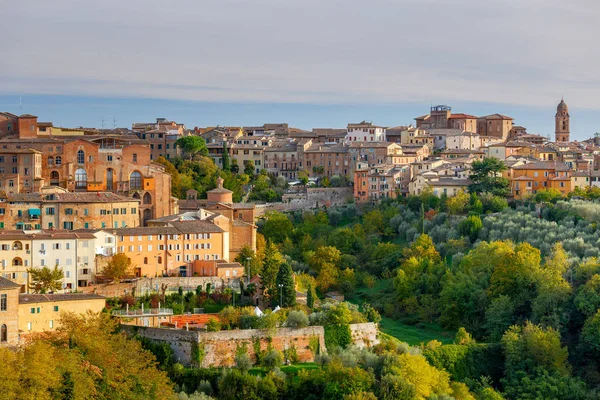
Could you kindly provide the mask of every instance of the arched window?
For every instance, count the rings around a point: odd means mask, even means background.
[[[57,186],[59,185],[59,173],[56,171],[51,171],[50,178],[50,185]]]
[[[12,260],[12,266],[23,266],[23,262],[21,258],[17,257]]]
[[[139,200],[140,199],[140,195],[137,191],[136,193],[134,193],[132,197]]]
[[[162,264],[162,257],[160,256],[157,257],[157,262],[158,264]]]
[[[130,174],[129,187],[130,190],[141,190],[142,188],[142,175],[139,171],[135,171]]]
[[[75,173],[75,178],[76,188],[87,188],[87,173],[85,169],[77,169]]]
[[[80,165],[84,165],[85,161],[85,155],[83,150],[78,150],[77,155],[77,164]]]
[[[7,326],[6,324],[2,324],[0,328],[0,342],[7,342]]]
[[[152,204],[152,199],[150,194],[149,193],[145,193],[143,199],[143,203],[146,204]]]
[[[143,262],[144,264],[148,264],[148,258],[146,257],[144,257]]]
[[[13,242],[13,247],[12,245],[13,250],[22,250],[23,248],[23,246],[21,242],[20,241],[17,241]]]
[[[60,156],[56,156],[55,161],[55,165],[58,166],[62,165],[62,157]]]
[[[50,156],[49,156],[47,160],[48,167],[49,166],[53,166],[54,164],[54,157]]]

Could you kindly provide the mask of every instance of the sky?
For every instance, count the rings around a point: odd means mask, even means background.
[[[555,108],[563,95],[570,108],[572,137],[583,140],[599,130],[596,121],[600,106],[597,100],[600,84],[597,66],[600,61],[598,49],[600,2],[593,0],[512,0],[492,1],[470,0],[201,0],[118,0],[89,1],[79,0],[0,0],[3,18],[0,28],[4,58],[0,64],[0,110],[34,114],[59,126],[100,127],[104,118],[105,127],[124,126],[163,117],[192,126],[251,125],[283,121],[300,128],[343,127],[349,122],[368,120],[383,126],[405,125],[427,112],[431,104],[450,104],[455,112],[483,115],[497,112],[515,117],[515,123],[527,127],[529,132],[553,135]]]

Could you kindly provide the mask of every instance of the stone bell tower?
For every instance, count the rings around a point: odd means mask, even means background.
[[[562,98],[557,107],[557,111],[555,117],[555,142],[570,142],[570,117],[567,105]]]

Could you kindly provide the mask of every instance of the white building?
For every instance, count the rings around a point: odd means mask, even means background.
[[[77,289],[78,286],[87,286],[88,282],[92,279],[92,270],[95,260],[96,237],[92,233],[88,232],[58,231],[47,230],[35,232],[32,242],[32,268],[40,268],[47,267],[52,268],[56,265],[63,270],[63,292],[70,292]]]
[[[370,122],[362,121],[361,123],[351,124],[353,123],[348,124],[347,129],[346,142],[382,142],[386,141],[386,128],[374,125]]]
[[[446,135],[446,149],[460,149],[475,150],[479,150],[481,141],[479,135],[474,133],[468,132],[463,132],[456,134],[450,134]]]

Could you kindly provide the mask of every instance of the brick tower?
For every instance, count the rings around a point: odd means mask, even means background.
[[[567,105],[562,98],[557,107],[557,112],[555,116],[555,142],[570,142],[570,117]]]

